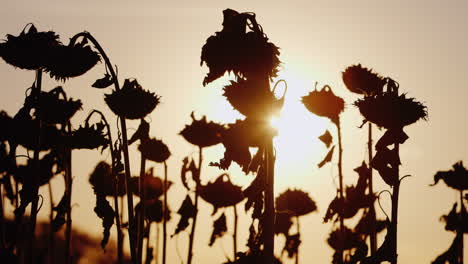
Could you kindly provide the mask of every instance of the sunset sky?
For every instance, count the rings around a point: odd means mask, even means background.
[[[182,1],[125,1],[121,0],[41,1],[4,1],[0,10],[0,39],[7,34],[17,35],[31,21],[40,31],[51,30],[57,32],[64,43],[76,33],[87,30],[101,43],[113,64],[117,65],[120,79],[136,78],[141,85],[161,96],[161,103],[151,115],[151,136],[162,139],[170,148],[172,155],[169,160],[170,180],[176,183],[169,192],[169,206],[176,211],[185,195],[179,180],[181,161],[186,156],[196,157],[197,148],[185,141],[178,133],[191,121],[190,114],[193,110],[198,118],[205,114],[208,119],[226,123],[241,117],[222,96],[222,88],[228,77],[203,87],[202,82],[208,68],[200,66],[201,48],[209,36],[222,29],[222,10],[229,8],[242,12],[254,12],[269,40],[281,48],[281,69],[279,78],[288,81],[288,92],[279,124],[279,136],[275,139],[277,158],[275,191],[279,193],[289,188],[298,188],[309,193],[318,204],[318,212],[305,216],[301,220],[302,234],[301,263],[330,263],[332,251],[325,240],[333,225],[322,223],[328,204],[335,197],[337,178],[336,163],[318,169],[317,164],[325,155],[327,150],[317,137],[327,129],[336,132],[328,120],[314,116],[303,107],[299,99],[313,89],[315,81],[321,86],[329,84],[335,93],[346,100],[346,109],[343,115],[344,175],[346,184],[356,183],[357,175],[352,169],[359,166],[367,156],[367,130],[358,128],[363,119],[352,104],[358,97],[346,90],[340,74],[348,66],[359,63],[399,82],[401,91],[428,106],[429,118],[406,128],[409,140],[400,147],[402,164],[401,175],[413,175],[403,181],[400,193],[399,235],[398,240],[400,263],[429,263],[450,246],[455,234],[445,231],[438,217],[448,213],[459,194],[442,184],[430,187],[437,170],[449,170],[455,161],[464,160],[468,164],[467,134],[468,90],[465,83],[468,70],[468,30],[467,1],[404,0],[384,1]],[[93,211],[95,199],[87,178],[99,160],[111,158],[106,152],[78,150],[73,152],[73,223],[75,228],[86,231],[100,240],[102,234],[101,223]],[[105,72],[102,62],[85,75],[62,83],[44,76],[45,91],[62,84],[70,96],[83,100],[83,110],[74,117],[74,126],[78,127],[92,108],[112,116],[111,125],[115,127],[116,121],[103,100],[105,91],[91,88],[91,84]],[[25,91],[34,81],[34,72],[15,69],[0,59],[1,94],[0,107],[13,116],[23,102]],[[211,248],[207,247],[211,230],[211,206],[202,201],[197,228],[194,263],[223,263],[225,252],[231,257],[231,239],[228,235]],[[210,181],[223,172],[207,165],[209,161],[218,161],[224,151],[222,145],[207,149],[202,182]],[[169,263],[181,263],[174,248],[179,248],[182,259],[186,260],[188,235],[184,234],[169,241]],[[243,205],[238,243],[241,250],[245,250],[250,215],[243,214]],[[245,175],[236,167],[229,171],[237,184],[246,186],[254,177]],[[132,175],[139,172],[139,157],[135,144],[131,149]],[[64,182],[58,177],[53,181],[55,202],[62,196]],[[374,191],[381,191],[388,188],[376,173]],[[390,199],[383,194],[381,203],[390,215]],[[175,211],[168,230],[171,235],[178,220]],[[41,217],[47,218],[50,210],[46,202],[40,213]],[[138,127],[138,121],[129,121],[129,134]],[[162,176],[162,166],[149,162],[148,167],[155,166],[157,174]],[[232,232],[232,217],[228,209],[228,232]],[[283,241],[279,238],[276,253],[280,254]],[[47,187],[39,191],[47,198]],[[465,260],[468,260],[468,247],[465,245]],[[378,215],[385,216],[378,208]]]

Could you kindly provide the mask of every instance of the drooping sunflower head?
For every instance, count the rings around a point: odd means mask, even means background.
[[[217,211],[218,208],[226,207],[235,205],[244,199],[243,193],[240,187],[235,185],[229,180],[229,176],[226,174],[222,174],[213,182],[200,186],[199,191],[200,197],[207,202],[213,205],[214,209],[213,214]]]
[[[60,45],[59,37],[54,31],[42,32],[38,32],[36,28],[33,24],[28,24],[18,36],[9,35],[8,33],[6,42],[0,43],[0,56],[10,65],[23,69],[32,70],[36,70],[46,65],[47,59],[54,48]],[[25,29],[30,25],[28,30]]]
[[[326,117],[336,124],[338,124],[339,120],[339,115],[344,109],[344,100],[340,97],[336,96],[328,85],[326,85],[319,91],[316,89],[307,95],[302,97],[302,102],[305,106],[310,112],[319,116]]]
[[[164,162],[169,158],[171,154],[167,145],[160,140],[159,140],[152,138],[153,139],[146,140],[143,142],[138,146],[138,150],[143,154],[146,159],[156,162],[160,163]]]
[[[105,102],[114,113],[119,116],[123,118],[130,119],[139,119],[143,118],[147,115],[153,111],[160,101],[160,97],[151,92],[145,90],[140,86],[136,80],[126,79],[123,86],[119,91],[114,91],[110,94],[105,94]]]
[[[277,197],[275,201],[277,211],[282,212],[288,212],[294,216],[300,216],[305,215],[317,210],[316,204],[309,195],[305,192],[300,190],[292,189],[288,189]]]
[[[195,117],[193,111],[191,115],[192,121],[191,125],[186,125],[184,129],[180,133],[188,142],[194,145],[198,146],[202,148],[212,146],[221,143],[221,136],[223,132],[226,128],[224,126],[211,121],[209,122],[207,121],[205,116],[198,120]]]
[[[403,127],[414,123],[421,119],[427,119],[427,107],[413,98],[406,98],[405,94],[399,95],[393,92],[385,92],[381,94],[370,96],[366,96],[365,98],[357,100],[354,104],[358,107],[360,112],[366,120],[384,128],[391,129],[399,129]]]
[[[48,57],[45,67],[45,71],[49,73],[52,78],[64,81],[69,78],[76,77],[82,75],[96,65],[100,60],[100,55],[87,44],[86,39],[83,39],[81,42],[71,43],[67,46],[63,45],[59,45],[54,48]]]
[[[383,88],[385,84],[385,79],[376,73],[372,72],[372,70],[361,66],[361,64],[349,66],[342,74],[342,78],[344,83],[348,90],[354,93],[367,95],[371,95],[378,94],[383,92]]]
[[[105,127],[104,123],[98,123],[91,125],[89,123],[85,123],[85,125],[81,126],[77,129],[73,131],[68,143],[70,148],[75,149],[96,149],[100,147],[104,148],[109,142],[104,131]]]

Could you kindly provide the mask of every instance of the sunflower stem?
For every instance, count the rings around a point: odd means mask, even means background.
[[[71,148],[66,148],[66,158],[67,164],[65,172],[65,176],[66,188],[65,192],[67,204],[67,209],[66,231],[65,229],[66,239],[65,256],[66,258],[65,263],[71,263],[72,258],[71,253],[71,241],[72,221],[71,208],[72,186],[72,152]],[[67,133],[71,133],[71,125],[68,121],[67,128]]]
[[[54,263],[54,257],[55,237],[54,232],[52,226],[53,225],[49,224],[49,229],[48,248],[48,259],[47,263],[52,264]],[[52,185],[49,180],[48,187],[49,194],[50,208],[50,213],[49,217],[50,223],[53,223],[52,222],[54,218],[53,211],[54,206],[53,197]]]
[[[128,140],[126,122],[125,118],[119,117],[121,127],[122,131],[122,141],[123,145],[122,148],[124,156],[125,174],[125,182],[127,197],[128,212],[129,232],[130,250],[132,263],[136,263],[136,236],[135,232],[136,230],[134,221],[133,204],[133,199],[132,192],[130,186],[130,179],[131,175],[130,170],[130,165],[128,147]],[[108,57],[103,49],[95,38],[88,32],[81,32],[72,37],[69,43],[73,44],[79,37],[83,37],[87,39],[92,42],[103,58],[113,80],[115,89],[118,91],[120,90],[118,79],[113,67]]]
[[[167,218],[166,220],[167,212],[167,193],[168,185],[167,180],[168,174],[168,170],[166,161],[164,161],[164,185],[163,192],[164,198],[163,196],[164,201],[163,208],[163,243],[162,262],[164,264],[166,264],[166,253],[167,235]]]
[[[143,153],[141,153],[141,164],[140,168],[139,187],[139,191],[141,210],[140,214],[136,214],[139,215],[138,219],[137,238],[138,238],[137,243],[137,255],[138,263],[141,263],[142,261],[143,242],[144,238],[144,231],[145,209],[145,194],[144,185],[145,185],[144,181],[146,169],[146,159]]]
[[[371,195],[373,195],[373,170],[370,164],[373,158],[373,150],[372,143],[373,145],[372,136],[372,124],[370,121],[368,124],[368,152],[369,158],[368,156],[369,172],[368,187],[370,196]],[[376,221],[376,215],[375,210],[374,203],[372,203],[369,208],[369,212],[371,216],[372,217],[370,227],[369,225],[370,231],[370,243],[371,255],[375,255],[377,249],[377,245],[376,226],[375,227]]]
[[[295,217],[296,223],[297,234],[299,235],[299,239],[300,237],[300,227],[299,216],[296,215]],[[298,264],[299,262],[299,246],[298,246],[295,258],[295,264]]]
[[[274,165],[275,163],[273,151],[273,140],[268,138],[265,151],[266,161],[266,173],[265,206],[265,239],[264,244],[265,248],[266,260],[265,258],[266,263],[273,263],[274,259],[274,230],[275,218],[274,195]]]
[[[33,173],[32,192],[31,196],[32,198],[30,220],[30,224],[29,237],[26,242],[27,248],[26,254],[29,253],[28,258],[28,263],[34,263],[35,233],[38,209],[39,174]],[[42,80],[42,69],[38,69],[36,72],[36,81],[32,91],[34,95],[36,103],[36,115],[38,120],[36,130],[36,146],[34,150],[33,159],[35,171],[40,171],[39,155],[41,143],[42,126],[41,113],[40,105],[39,100],[41,92]]]
[[[233,241],[233,261],[237,260],[236,259],[237,249],[237,237],[238,219],[238,215],[237,211],[236,204],[233,205],[234,219],[234,224]]]
[[[199,190],[201,173],[202,161],[203,157],[202,153],[203,149],[202,147],[199,147],[199,161],[197,173],[197,177],[195,191],[195,202],[194,200],[195,214],[193,220],[190,234],[189,239],[189,244],[188,253],[187,264],[191,264],[192,263],[193,253],[193,246],[195,231],[196,223],[198,212],[198,204]]]
[[[396,175],[396,177],[397,181],[395,183],[393,187],[392,200],[392,222],[391,222],[393,234],[393,238],[392,240],[393,244],[392,248],[395,252],[391,252],[392,256],[392,260],[391,263],[393,264],[397,264],[397,256],[398,258],[397,249],[397,238],[398,210],[399,193],[400,189],[399,170],[399,165],[398,165],[393,169],[395,170],[394,175]],[[395,155],[399,158],[399,145],[397,142],[394,146]]]
[[[464,240],[463,235],[464,233],[463,226],[460,224],[459,230],[456,232],[460,233],[461,237],[459,247],[459,263],[462,264],[464,263]],[[459,223],[463,223],[463,214],[465,210],[464,209],[464,203],[463,190],[460,190],[460,204]]]
[[[339,184],[339,188],[340,198],[344,201],[345,197],[344,196],[343,182],[342,161],[342,153],[343,155],[341,128],[340,118],[339,117],[336,123],[338,135],[339,152],[338,159]],[[344,214],[344,207],[342,207],[339,215],[340,225],[340,234],[341,240],[339,241],[345,242],[343,241],[344,237],[344,231],[345,229],[343,216]],[[339,251],[340,256],[340,260],[343,261],[343,250]]]

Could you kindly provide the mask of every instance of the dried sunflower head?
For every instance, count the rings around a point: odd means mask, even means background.
[[[62,87],[60,86],[48,92],[41,92],[38,103],[35,97],[31,95],[26,98],[25,103],[25,107],[32,108],[40,109],[40,117],[42,121],[48,124],[65,124],[77,111],[81,109],[82,105],[81,100],[65,99],[59,98],[60,94],[64,94]]]
[[[339,251],[349,250],[356,247],[360,245],[362,240],[361,239],[359,234],[354,232],[345,226],[342,231],[340,228],[336,229],[330,233],[327,242],[334,250]]]
[[[307,193],[300,190],[293,189],[295,190],[288,189],[277,197],[275,201],[276,207],[277,212],[290,212],[294,216],[302,216],[310,213],[316,210],[317,208],[316,204],[310,197]]]
[[[340,113],[344,111],[344,100],[334,94],[330,86],[326,85],[319,91],[316,89],[307,95],[302,97],[302,102],[305,106],[310,112],[319,116],[326,117],[336,124],[339,122],[339,117]]]
[[[147,115],[152,112],[159,103],[159,96],[155,95],[155,94],[145,90],[140,86],[136,80],[126,79],[122,88],[118,91],[114,91],[110,94],[105,94],[105,102],[114,113],[119,116],[123,118],[130,119],[139,119],[143,118]]]
[[[359,109],[361,113],[367,121],[371,122],[381,127],[389,129],[400,129],[406,126],[414,123],[421,119],[427,119],[427,107],[413,98],[406,98],[405,94],[398,95],[397,93],[391,91],[371,96],[367,96],[362,99],[358,100],[354,103]]]
[[[284,97],[279,99],[276,98],[274,92],[269,90],[269,86],[264,82],[253,80],[239,79],[224,87],[224,95],[233,107],[242,114],[248,117],[258,119],[263,119],[278,115],[284,104]]]
[[[85,38],[81,42],[71,43],[67,46],[63,45],[57,45],[52,51],[47,58],[47,62],[44,69],[53,78],[64,81],[69,78],[76,77],[82,75],[96,65],[100,60],[99,54],[95,51],[93,51],[89,45],[88,46]]]
[[[153,139],[146,140],[143,142],[138,146],[138,150],[143,154],[146,159],[151,160],[155,162],[160,162],[158,163],[164,162],[169,158],[171,154],[166,144],[164,144],[161,140]]]
[[[111,166],[104,161],[100,161],[96,166],[92,173],[90,174],[89,178],[89,182],[93,187],[95,192],[101,195],[108,196],[114,196],[115,193],[117,196],[122,196],[126,194],[125,186],[124,181],[124,174],[113,175]],[[118,183],[117,189],[117,193],[116,194],[115,186],[116,183]]]
[[[53,49],[60,44],[58,39],[59,37],[56,33],[51,31],[45,32],[38,32],[33,24],[27,24],[31,26],[26,31],[27,25],[18,36],[15,36],[8,34],[7,39],[4,43],[0,43],[0,56],[9,64],[22,69],[32,70],[36,70],[44,66]]]
[[[372,95],[379,94],[383,92],[383,88],[385,84],[385,79],[377,74],[372,72],[372,69],[367,69],[359,64],[350,66],[342,73],[342,78],[344,83],[348,90],[354,93],[368,95]]]
[[[135,207],[136,214],[141,214],[143,209],[142,203],[145,207],[145,217],[148,221],[153,222],[159,223],[162,222],[163,218],[163,202],[160,200],[155,199],[151,199],[151,200],[140,201]],[[169,208],[168,207],[165,216],[166,221],[169,221],[171,218],[171,212]]]
[[[434,183],[433,185],[437,184],[440,180],[443,180],[446,184],[448,186],[454,189],[462,191],[467,190],[468,190],[468,171],[464,166],[462,161],[459,161],[453,165],[453,169],[452,170],[444,171],[438,171],[434,176]]]
[[[240,187],[235,185],[229,180],[229,176],[226,174],[222,174],[214,182],[199,186],[199,194],[202,199],[209,203],[213,205],[214,209],[213,214],[215,214],[218,208],[233,206],[235,205],[244,199],[243,193]]]
[[[91,126],[87,121],[84,126],[80,126],[78,129],[73,131],[69,139],[69,147],[73,149],[95,149],[101,147],[105,147],[109,142],[104,131],[105,125],[102,123],[98,123]]]
[[[201,64],[206,63],[209,69],[209,72],[202,83],[205,85],[215,80],[223,75],[227,72],[232,72],[238,77],[256,77],[261,76],[276,77],[280,62],[278,58],[279,54],[279,48],[270,42],[257,23],[254,14],[250,13],[240,13],[229,9],[224,11],[223,30],[208,38],[202,49],[201,58]],[[252,30],[247,32],[247,27]]]
[[[196,120],[193,111],[191,115],[192,121],[191,125],[186,125],[184,129],[180,133],[188,142],[194,145],[198,146],[202,148],[212,146],[221,143],[221,136],[225,128],[224,126],[211,121],[207,123],[206,116],[204,116],[200,119]]]
[[[152,173],[147,172],[143,178],[144,182],[143,190],[145,195],[145,200],[158,199],[164,192],[164,186],[163,181],[161,178],[153,176]],[[130,181],[130,186],[132,190],[133,193],[138,196],[141,197],[139,189],[140,177],[132,177]],[[169,189],[172,184],[173,183],[169,181],[167,184],[167,189],[168,187]]]

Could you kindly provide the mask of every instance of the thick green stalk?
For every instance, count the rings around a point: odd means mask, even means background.
[[[197,176],[198,180],[196,181],[195,198],[194,204],[195,208],[195,215],[193,219],[191,230],[189,238],[189,244],[188,253],[187,264],[191,264],[192,263],[193,253],[193,246],[195,231],[196,224],[198,212],[198,207],[199,187],[200,183],[199,183],[201,176],[202,158],[203,158],[202,154],[203,148],[199,146],[199,160]]]

